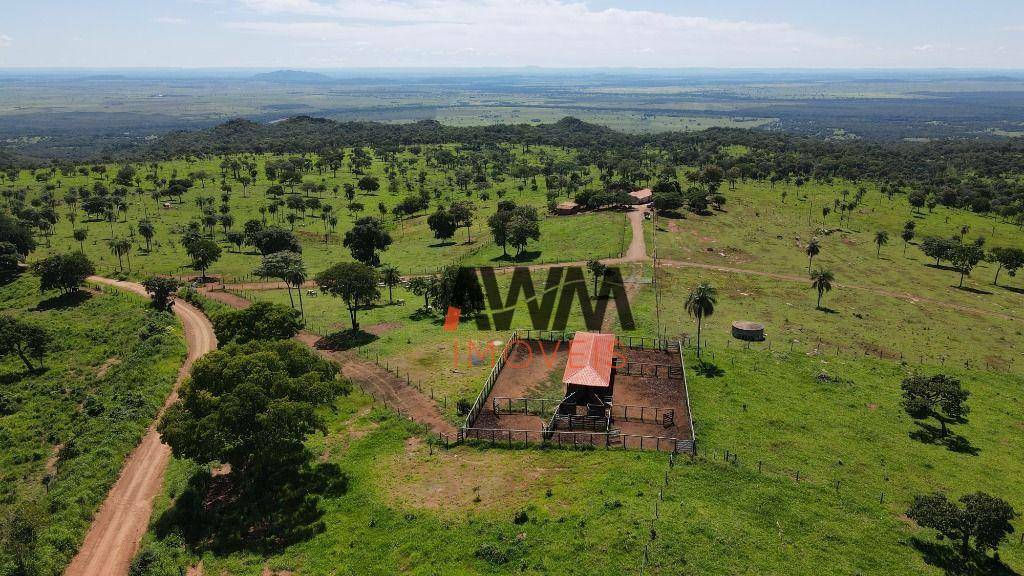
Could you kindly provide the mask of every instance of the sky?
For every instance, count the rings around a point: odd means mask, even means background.
[[[285,0],[6,0],[0,7],[0,67],[114,68],[121,67],[199,68],[222,67],[299,68],[427,67],[670,68],[956,68],[1017,69],[1024,67],[1024,0],[858,0],[852,3],[823,0]]]

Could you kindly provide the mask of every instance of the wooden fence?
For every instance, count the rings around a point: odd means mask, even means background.
[[[487,398],[490,394],[502,369],[514,343],[520,339],[517,331],[513,331],[506,342],[482,388],[470,410],[467,414],[464,427],[471,428],[482,410]]]
[[[613,420],[618,419],[630,422],[637,422],[661,424],[666,427],[674,425],[675,421],[675,410],[672,408],[666,408],[646,406],[628,405],[618,405],[612,404],[610,413]]]
[[[682,365],[676,366],[660,364],[638,362],[634,362],[623,360],[614,365],[613,367],[617,374],[640,377],[645,377],[675,379],[683,379],[683,370]]]
[[[695,442],[691,440],[666,437],[626,434],[616,431],[603,432],[590,431],[533,430],[483,428],[464,427],[459,429],[457,436],[457,442],[472,441],[512,447],[539,444],[546,447],[636,450],[649,450],[694,455]]]
[[[547,416],[551,411],[556,409],[563,401],[562,399],[525,398],[495,397],[492,400],[492,410],[494,414],[499,416],[503,413],[510,414],[530,414],[542,416]]]
[[[554,430],[567,429],[571,431],[576,430],[609,431],[611,427],[610,416],[567,415],[559,414],[554,414],[549,425],[549,430]]]

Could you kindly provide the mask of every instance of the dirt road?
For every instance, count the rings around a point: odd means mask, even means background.
[[[316,343],[321,337],[307,332],[302,332],[295,338],[340,366],[344,377],[375,397],[400,410],[401,414],[428,426],[431,430],[454,436],[456,432],[455,427],[445,420],[436,403],[427,395],[411,385],[406,381],[371,362],[351,352],[328,351],[316,349]],[[247,308],[251,303],[247,300],[233,294],[214,290],[204,291],[205,296],[238,309]]]
[[[119,576],[127,574],[131,562],[148,527],[154,498],[159,493],[170,456],[170,449],[160,441],[154,422],[147,431],[143,439],[126,461],[118,479],[98,513],[78,553],[65,572],[65,576]],[[187,358],[180,370],[172,393],[167,399],[161,412],[177,400],[177,388],[186,379],[195,360],[216,347],[216,340],[211,323],[201,311],[178,299],[174,306],[174,312],[182,322],[188,350]],[[140,284],[90,276],[91,282],[114,286],[127,291],[147,295]]]

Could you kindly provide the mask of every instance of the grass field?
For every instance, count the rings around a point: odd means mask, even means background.
[[[118,292],[86,291],[81,298],[53,298],[54,294],[39,294],[37,279],[27,275],[0,286],[0,309],[46,328],[55,339],[43,369],[29,373],[15,356],[0,361],[0,392],[8,402],[8,409],[0,413],[0,517],[8,519],[13,512],[37,510],[38,543],[31,551],[34,574],[59,574],[75,552],[104,496],[117,478],[124,458],[138,441],[169,393],[185,351],[184,341],[172,315],[151,313],[141,300]],[[0,553],[0,573],[12,568],[7,548]],[[153,334],[144,341],[139,335],[148,325]]]
[[[898,405],[898,383],[906,371],[891,363],[871,360],[824,360],[800,355],[731,350],[717,353],[714,362],[724,373],[712,378],[690,375],[701,450],[698,460],[668,468],[665,454],[496,448],[468,446],[446,451],[425,444],[418,427],[369,405],[368,398],[358,395],[342,400],[330,415],[329,433],[310,440],[312,449],[353,475],[348,494],[324,501],[325,532],[267,557],[251,553],[201,554],[205,572],[255,576],[267,568],[305,574],[492,574],[501,573],[618,574],[639,572],[646,544],[650,545],[646,574],[737,573],[756,565],[758,574],[820,574],[825,565],[831,573],[892,574],[940,574],[943,546],[899,518],[914,494],[940,488],[956,495],[977,489],[997,492],[1020,507],[1024,495],[1007,480],[1019,474],[1020,427],[1024,417],[1018,397],[1007,397],[1006,388],[1019,390],[1021,381],[972,371],[955,371],[973,392],[970,421],[953,429],[968,447],[951,448],[919,439],[924,428],[904,417]],[[194,467],[178,461],[168,482],[169,494],[180,493]],[[1000,550],[1007,565],[1019,570],[1024,551],[1015,541]],[[722,462],[722,449],[738,455],[735,465]],[[825,383],[816,377],[824,369],[837,380]],[[656,500],[659,516],[650,530]]]
[[[853,196],[858,186],[840,182],[831,185],[809,184],[799,187],[779,183],[773,191],[768,183],[748,182],[738,184],[734,192],[722,185],[728,200],[724,211],[716,211],[706,216],[687,214],[685,219],[659,218],[656,237],[652,240],[653,227],[648,227],[648,251],[656,245],[658,257],[807,278],[808,259],[803,250],[810,238],[818,238],[822,250],[812,267],[833,269],[838,283],[873,288],[1019,316],[1024,280],[1001,274],[999,287],[992,285],[996,266],[982,261],[965,282],[965,289],[958,289],[959,272],[934,267],[934,261],[923,255],[916,245],[926,236],[958,237],[962,226],[968,226],[967,241],[983,235],[987,246],[1024,246],[1024,233],[1015,225],[970,212],[939,207],[916,215],[902,194],[890,200],[869,186],[861,205],[841,225],[836,211],[823,219],[822,207],[832,207],[845,189]],[[916,222],[916,237],[905,251],[900,234],[906,222]],[[889,242],[879,253],[873,239],[879,229],[888,232]]]
[[[890,200],[870,185],[859,208],[841,225],[838,214],[821,215],[854,184],[737,182],[734,190],[724,183],[725,211],[645,222],[647,250],[661,259],[656,273],[649,261],[624,265],[636,328],[625,332],[613,317],[603,326],[621,335],[683,337],[696,333],[683,304],[692,286],[708,280],[720,291],[716,312],[703,323],[708,367],[698,371],[693,349],[686,352],[700,457],[669,469],[664,454],[517,449],[464,445],[446,452],[427,445],[424,431],[355,393],[325,413],[330,429],[308,441],[323,460],[338,463],[353,479],[347,494],[323,501],[325,531],[302,542],[264,554],[250,551],[179,550],[181,567],[202,559],[205,574],[262,575],[267,568],[301,574],[639,574],[647,549],[646,574],[750,573],[779,574],[940,574],[950,570],[948,548],[902,516],[915,495],[940,489],[955,497],[979,490],[992,492],[1024,511],[1024,494],[1017,485],[1024,414],[1021,398],[1022,280],[1005,275],[993,286],[994,267],[983,262],[959,289],[959,274],[933,265],[913,243],[905,252],[899,234],[908,219],[917,222],[917,236],[951,236],[967,225],[967,241],[983,234],[988,246],[1024,246],[1020,230],[995,218],[941,208],[914,215],[902,194]],[[490,367],[489,358],[470,359],[467,344],[482,346],[509,336],[464,320],[455,333],[444,332],[440,318],[420,313],[421,298],[398,286],[392,305],[386,296],[359,314],[360,325],[375,337],[358,351],[428,389],[448,422],[459,423],[456,401],[473,399]],[[420,215],[400,223],[387,218],[395,242],[382,258],[407,274],[429,272],[444,264],[505,265],[484,224],[500,196],[541,207],[546,203],[544,178],[536,189],[511,177],[492,177],[486,190],[471,193],[478,210],[470,244],[460,229],[453,243],[437,244]],[[568,262],[623,254],[631,233],[622,212],[544,218],[541,239],[529,247],[523,263]],[[125,236],[131,223],[147,212],[158,221],[157,245],[147,254],[136,237],[131,276],[188,272],[174,232],[200,213],[193,199],[218,193],[210,180],[167,211],[146,195],[133,197],[125,221],[114,223],[115,236]],[[913,422],[900,408],[900,381],[915,370],[957,376],[971,392],[969,416],[946,438],[938,437],[931,422]],[[421,169],[442,198],[466,198],[446,173],[405,151],[398,162],[410,166],[396,193],[387,191],[386,164],[376,160],[370,170],[385,188],[375,195],[357,195],[369,214],[400,201]],[[310,217],[296,224],[310,273],[349,257],[336,234],[325,244],[320,220]],[[348,327],[347,311],[339,300],[322,295],[302,300],[310,328],[323,334]],[[823,244],[813,267],[833,269],[838,282],[817,311],[803,247],[814,236]],[[245,198],[236,186],[229,200],[237,225],[257,215],[267,183],[262,177]],[[769,341],[745,350],[730,339],[729,326],[734,319],[765,322]],[[231,253],[217,230],[226,252],[210,273],[244,278],[258,262],[258,255]],[[84,248],[108,274],[117,263],[104,243],[110,224],[94,222]],[[158,510],[172,506],[198,468],[175,461]],[[1024,550],[1016,539],[1000,548],[1003,574],[1024,571]],[[218,159],[166,162],[159,171],[218,173]],[[60,221],[49,250],[74,249],[69,222]],[[562,149],[512,150],[528,163],[570,154]],[[246,298],[291,304],[287,290],[242,292]],[[150,549],[180,547],[161,527],[146,537]],[[354,218],[330,191],[342,235]],[[357,180],[344,169],[336,178],[325,172],[327,189]],[[877,230],[887,230],[891,242],[879,252],[872,241]],[[523,301],[512,325],[530,328]],[[567,329],[584,328],[577,308]],[[724,151],[735,158],[749,151],[736,145]],[[76,175],[63,184],[93,182]],[[508,286],[508,274],[498,274],[501,289]],[[35,186],[26,172],[19,184]]]

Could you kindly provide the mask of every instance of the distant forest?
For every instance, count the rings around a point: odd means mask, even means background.
[[[323,152],[334,148],[358,146],[374,149],[380,156],[403,146],[457,144],[466,149],[483,149],[504,145],[548,145],[576,150],[576,162],[609,167],[630,159],[644,165],[646,180],[657,179],[658,163],[697,167],[718,166],[727,177],[796,182],[837,179],[878,182],[892,192],[910,193],[919,207],[932,203],[971,209],[977,212],[993,212],[1009,218],[1024,214],[1024,137],[990,141],[948,140],[925,142],[874,142],[862,140],[830,140],[759,130],[716,128],[698,132],[674,132],[646,135],[627,134],[572,118],[545,125],[497,125],[478,127],[453,127],[430,120],[404,124],[345,122],[301,116],[265,125],[239,118],[206,130],[170,132],[149,145],[122,150],[109,160],[143,162],[176,158],[245,153],[305,154]],[[14,165],[18,160],[9,154],[0,156],[0,164]],[[651,162],[651,151],[661,158],[658,162]]]

